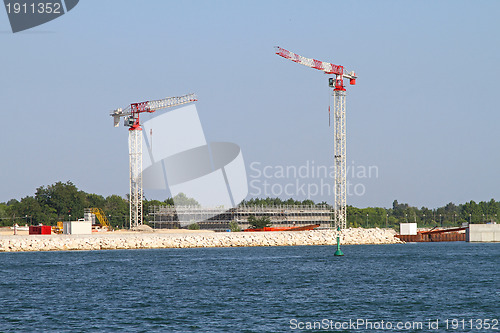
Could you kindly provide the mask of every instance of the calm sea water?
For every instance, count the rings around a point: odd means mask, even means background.
[[[395,245],[343,246],[344,257],[333,257],[334,247],[322,246],[308,247],[223,248],[138,250],[71,252],[0,253],[0,332],[312,332],[332,331],[349,332],[391,331],[396,332],[465,332],[500,331],[500,322],[495,327],[495,320],[500,320],[500,244],[474,244],[456,242]]]

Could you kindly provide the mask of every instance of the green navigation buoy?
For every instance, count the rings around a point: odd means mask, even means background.
[[[337,237],[337,249],[335,253],[334,252],[334,256],[344,256],[344,255],[340,248],[340,232],[341,230],[340,225],[337,229],[338,232]]]

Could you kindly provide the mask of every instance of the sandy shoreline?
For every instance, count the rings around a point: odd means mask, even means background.
[[[322,230],[291,232],[261,232],[257,233],[237,232],[221,232],[217,233],[208,231],[169,230],[169,231],[147,233],[126,231],[94,233],[90,235],[17,235],[0,235],[0,252],[49,251],[94,250],[129,249],[178,248],[217,247],[285,246],[310,245],[335,245],[337,232],[332,230]],[[346,245],[361,244],[387,244],[402,243],[399,239],[393,236],[397,233],[391,229],[372,229],[350,228],[342,231],[341,242]]]

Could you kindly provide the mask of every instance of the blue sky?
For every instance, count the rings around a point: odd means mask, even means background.
[[[377,174],[347,177],[360,191],[348,198],[348,203],[359,207],[374,206],[390,207],[394,199],[417,206],[438,207],[447,203],[499,199],[500,180],[497,169],[500,162],[498,90],[500,47],[500,1],[249,1],[88,1],[81,2],[66,15],[28,31],[12,34],[5,11],[0,10],[1,63],[0,90],[3,117],[0,202],[33,194],[38,186],[71,180],[82,190],[103,195],[128,193],[128,156],[126,127],[113,128],[109,111],[134,102],[195,92],[198,96],[197,109],[208,141],[236,142],[242,150],[250,180],[263,184],[255,169],[277,170],[278,166],[294,168],[306,165],[329,166],[333,164],[332,127],[328,127],[329,88],[327,75],[276,56],[272,47],[278,45],[304,56],[339,64],[359,74],[357,85],[347,87],[347,161],[357,171],[376,167]],[[274,176],[267,181],[284,186],[297,180]],[[308,195],[315,201],[334,201],[331,195]],[[320,179],[311,176],[299,180],[305,184],[318,183]],[[300,190],[296,199],[305,199]]]

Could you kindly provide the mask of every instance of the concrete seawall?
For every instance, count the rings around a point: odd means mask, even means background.
[[[98,233],[90,235],[46,235],[4,236],[0,238],[0,252],[39,251],[97,250],[124,249],[180,248],[215,247],[236,247],[269,246],[325,245],[335,245],[337,232],[332,230],[313,230],[315,231],[285,232],[264,232],[192,233],[144,233],[122,232]],[[393,236],[397,233],[391,229],[372,229],[351,228],[341,231],[341,243],[345,245],[362,244],[386,244],[403,243],[397,238]]]
[[[467,230],[466,239],[469,242],[500,242],[500,224],[470,224]]]

